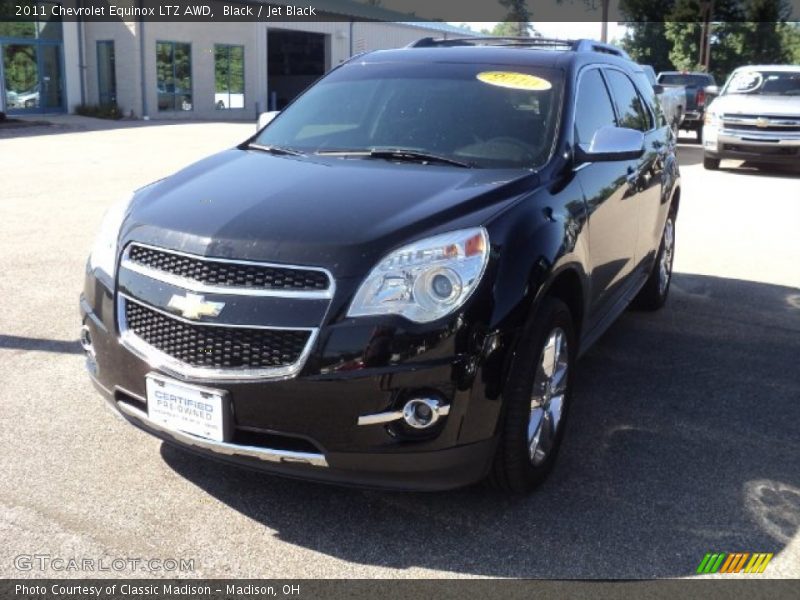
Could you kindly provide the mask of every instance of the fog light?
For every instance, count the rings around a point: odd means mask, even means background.
[[[94,358],[95,352],[92,341],[91,333],[87,325],[83,325],[80,331],[80,342],[81,346],[88,356]]]
[[[439,400],[431,398],[415,398],[410,400],[404,405],[402,412],[404,421],[411,427],[415,429],[425,429],[431,427],[437,423],[441,417],[449,414],[449,405],[443,405]]]

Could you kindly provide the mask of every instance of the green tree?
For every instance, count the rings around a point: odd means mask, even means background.
[[[800,22],[796,22],[792,23],[787,23],[783,33],[784,37],[784,43],[790,56],[790,61],[794,64],[800,64]]]
[[[526,0],[498,0],[500,5],[507,9],[508,12],[505,20],[497,24],[492,31],[492,35],[511,37],[530,37],[533,28],[530,22],[530,12],[527,7]]]
[[[785,63],[791,60],[793,51],[790,43],[792,26],[785,22],[790,11],[786,0],[753,0],[743,3],[732,0],[715,0],[711,26],[711,42],[710,71],[721,84],[734,68],[742,65],[760,63]],[[671,44],[670,59],[677,69],[700,70],[700,59],[699,55],[702,26],[700,22],[700,3],[696,0],[678,0],[666,28],[666,35]]]
[[[673,45],[666,35],[665,16],[673,10],[676,0],[664,0],[657,3],[650,0],[620,0],[620,10],[625,20],[626,30],[625,37],[621,41],[621,45],[636,62],[651,65],[656,72],[673,69],[669,54]]]

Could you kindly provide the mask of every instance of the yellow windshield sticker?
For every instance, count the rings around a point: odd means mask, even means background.
[[[543,91],[551,89],[552,85],[549,81],[533,75],[518,72],[498,71],[487,71],[476,74],[477,79],[488,84],[511,89],[534,91]]]

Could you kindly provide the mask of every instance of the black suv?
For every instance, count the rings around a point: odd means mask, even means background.
[[[109,210],[89,259],[82,299],[82,341],[92,379],[111,405],[130,422],[157,437],[207,455],[289,476],[378,487],[442,490],[488,478],[504,489],[524,492],[541,481],[553,465],[569,411],[578,358],[633,300],[648,310],[662,306],[669,290],[680,185],[673,138],[645,77],[620,50],[593,41],[490,39],[417,41],[412,47],[357,56],[322,78],[249,140],[143,188]]]

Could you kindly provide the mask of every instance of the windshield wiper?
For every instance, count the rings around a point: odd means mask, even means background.
[[[472,164],[460,161],[443,156],[416,150],[399,148],[397,149],[379,149],[378,148],[363,150],[322,150],[317,152],[318,155],[337,156],[345,157],[350,156],[358,156],[399,161],[430,163],[438,163],[465,168],[473,168]]]
[[[292,149],[279,146],[258,144],[258,143],[251,142],[244,147],[247,149],[252,149],[267,152],[276,155],[283,155],[300,156],[304,154],[297,150]]]

